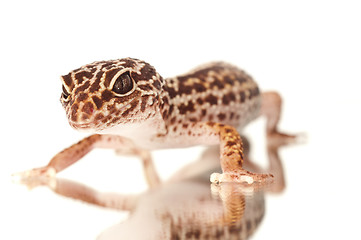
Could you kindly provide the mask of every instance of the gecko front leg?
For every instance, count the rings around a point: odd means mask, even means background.
[[[152,160],[148,151],[138,148],[130,139],[115,135],[106,135],[94,134],[65,149],[54,156],[45,167],[37,168],[16,174],[20,177],[21,181],[27,185],[31,185],[39,179],[39,184],[43,184],[41,178],[45,179],[53,177],[57,173],[65,169],[79,160],[93,149],[96,148],[106,148],[117,149],[123,154],[128,154],[135,155],[141,158],[143,162],[143,165],[146,178],[150,187],[155,187],[159,185],[160,181],[153,164]]]
[[[214,135],[219,138],[220,148],[220,160],[221,166],[223,173],[221,174],[217,173],[213,173],[210,178],[211,182],[215,183],[226,182],[245,182],[250,183],[257,182],[264,183],[268,181],[272,181],[274,175],[270,174],[254,173],[248,171],[243,168],[244,156],[242,140],[239,134],[235,128],[231,126],[218,123],[210,122],[204,123],[196,124],[195,128],[200,128],[208,132],[209,135]]]

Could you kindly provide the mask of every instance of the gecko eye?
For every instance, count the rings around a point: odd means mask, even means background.
[[[63,84],[62,88],[62,92],[63,90],[62,95],[64,101],[68,101],[69,99],[69,95],[70,95],[64,86]]]
[[[134,85],[133,81],[128,72],[126,72],[117,77],[113,86],[112,91],[119,95],[123,95],[128,93],[129,92],[134,89]]]

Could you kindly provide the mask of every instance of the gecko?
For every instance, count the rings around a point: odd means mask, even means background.
[[[131,58],[123,58],[118,60],[99,61],[88,64],[76,69],[61,77],[62,84],[61,103],[66,113],[70,126],[77,130],[90,131],[91,135],[55,155],[45,167],[31,169],[20,174],[25,179],[44,176],[53,176],[79,160],[94,148],[106,148],[115,149],[118,153],[138,156],[142,161],[146,178],[150,187],[158,186],[160,181],[150,155],[151,150],[170,148],[180,148],[201,145],[219,145],[221,173],[214,173],[210,175],[210,181],[214,183],[231,182],[254,183],[272,181],[273,175],[269,173],[254,173],[243,168],[244,159],[243,146],[239,132],[251,121],[262,115],[266,117],[266,131],[268,136],[288,136],[279,132],[277,128],[280,117],[282,99],[277,92],[261,92],[256,82],[246,72],[231,64],[223,62],[213,62],[202,65],[184,74],[175,77],[163,78],[152,65],[142,60]],[[286,139],[294,139],[291,135]]]

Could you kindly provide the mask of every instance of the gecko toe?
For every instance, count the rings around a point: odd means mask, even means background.
[[[44,167],[42,168],[37,168],[25,171],[12,174],[12,182],[25,185],[30,189],[35,188],[35,187],[45,185],[54,188],[56,184],[56,178],[55,180],[56,173],[55,169],[50,167]]]
[[[210,178],[210,181],[215,184],[219,184],[225,182],[232,182],[250,184],[263,184],[272,183],[274,178],[272,174],[251,173],[251,172],[245,170],[241,170],[239,171],[225,172],[221,174],[217,173],[213,173]]]

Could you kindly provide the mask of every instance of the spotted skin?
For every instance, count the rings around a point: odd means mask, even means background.
[[[272,179],[272,174],[254,174],[242,168],[244,158],[242,142],[238,132],[251,121],[260,115],[262,109],[268,119],[267,124],[267,134],[277,133],[277,126],[281,107],[277,105],[274,109],[272,98],[280,96],[275,93],[269,94],[265,93],[261,94],[256,82],[246,73],[233,65],[222,62],[215,62],[203,65],[185,74],[170,78],[163,79],[156,71],[154,67],[144,61],[132,58],[96,62],[80,67],[61,77],[63,85],[63,92],[61,96],[61,102],[65,110],[70,125],[74,128],[80,130],[87,130],[96,133],[95,137],[89,137],[65,150],[57,155],[43,168],[27,171],[25,176],[36,176],[47,173],[50,168],[58,172],[80,159],[94,147],[112,148],[120,150],[132,149],[132,153],[142,158],[146,175],[152,186],[158,185],[159,180],[149,159],[149,153],[145,159],[145,152],[155,149],[182,147],[198,145],[220,145],[222,174],[215,173],[211,177],[211,182],[245,182],[252,183],[256,181],[264,182]],[[262,99],[266,99],[267,112],[262,103]],[[121,92],[117,92],[119,87]]]

